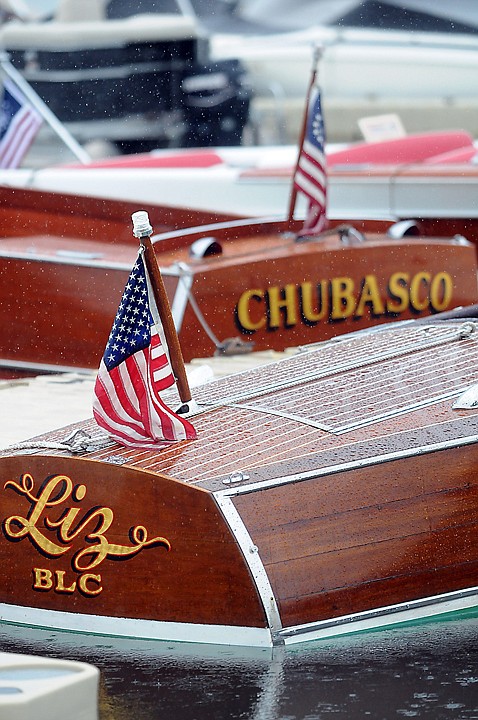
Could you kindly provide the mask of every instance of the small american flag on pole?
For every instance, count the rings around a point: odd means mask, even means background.
[[[18,168],[42,124],[42,118],[40,114],[19,89],[8,77],[3,78],[3,91],[0,109],[0,168]]]
[[[308,214],[301,233],[316,234],[324,230],[327,224],[326,208],[327,192],[327,184],[325,146],[325,130],[321,106],[321,97],[319,89],[315,86],[315,96],[311,101],[308,113],[306,131],[294,179],[294,183],[296,190],[306,196],[309,201]]]
[[[99,369],[94,390],[93,413],[97,423],[121,444],[132,447],[157,448],[158,443],[196,438],[195,430],[190,422],[173,411],[161,400],[160,392],[174,385],[175,381],[171,367],[162,325],[153,295],[142,248],[128,279]]]

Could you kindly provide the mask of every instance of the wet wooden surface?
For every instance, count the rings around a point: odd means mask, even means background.
[[[4,602],[27,596],[25,578],[32,567],[61,574],[57,592],[35,593],[35,603],[41,607],[163,619],[261,626],[265,620],[251,574],[212,493],[228,493],[267,573],[284,627],[327,619],[476,586],[478,571],[478,553],[476,545],[478,489],[477,474],[478,408],[453,409],[454,402],[465,389],[478,383],[478,325],[466,319],[395,326],[363,336],[359,334],[259,367],[198,387],[194,394],[201,410],[193,419],[199,439],[148,450],[124,448],[111,441],[99,449],[75,455],[47,444],[63,442],[71,430],[79,428],[94,436],[97,430],[92,420],[55,431],[0,453],[1,472],[6,516],[27,517],[28,503],[18,486],[27,473],[32,496],[55,477],[71,477],[72,487],[85,488],[81,512],[114,511],[115,526],[109,541],[126,546],[136,524],[146,529],[149,537],[164,536],[172,548],[145,547],[130,561],[101,563],[101,579],[88,577],[89,589],[100,583],[109,590],[95,597],[65,589],[68,566],[41,549],[14,561],[19,569],[15,575],[10,544],[3,543],[5,567],[10,563],[12,577],[2,590]],[[56,508],[46,528],[54,529],[63,517]],[[22,521],[13,520],[9,527],[14,535]],[[155,575],[148,581],[153,555]],[[293,406],[287,405],[287,395],[295,397]],[[95,557],[94,544],[85,558]]]
[[[1,469],[2,499],[2,517],[19,517],[3,527],[4,536],[0,544],[0,561],[6,582],[0,583],[0,602],[27,604],[34,601],[36,607],[64,611],[154,620],[252,626],[264,626],[264,616],[258,596],[239,548],[210,494],[152,474],[141,473],[134,469],[94,463],[87,459],[80,459],[72,465],[71,460],[59,457],[46,459],[38,456],[15,458]],[[31,497],[40,497],[43,491],[49,502],[42,509],[37,532],[32,531],[32,544],[15,542],[22,539],[22,516],[28,516],[34,525],[38,509],[30,513]],[[66,512],[73,502],[77,507],[74,525],[64,531],[58,523],[59,510]],[[28,497],[21,490],[27,472]],[[49,494],[46,483],[55,481],[59,480]],[[76,495],[81,488],[85,488],[81,503]],[[71,489],[64,485],[64,477],[71,479]]]
[[[478,574],[478,554],[473,540],[477,530],[478,485],[475,470],[478,458],[476,446],[440,451],[427,456],[407,458],[312,480],[240,496],[234,501],[259,551],[279,601],[283,623],[288,625],[341,616],[367,610],[379,603],[385,606],[430,595],[438,595],[473,584]],[[260,511],[267,506],[267,513]]]

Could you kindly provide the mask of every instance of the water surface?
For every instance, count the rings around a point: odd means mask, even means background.
[[[446,620],[343,637],[284,650],[243,650],[172,643],[116,640],[0,625],[0,649],[85,661],[95,664],[101,670],[99,720],[213,720],[217,719],[298,720],[369,718],[373,720],[396,718],[425,718],[458,720],[478,720],[478,618],[467,617],[457,620]]]

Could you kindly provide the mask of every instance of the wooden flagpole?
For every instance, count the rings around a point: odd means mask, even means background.
[[[155,300],[163,327],[168,346],[171,365],[177,384],[178,392],[182,403],[186,405],[191,402],[192,398],[181,349],[169,302],[152,243],[150,238],[152,231],[147,212],[139,211],[133,214],[133,235],[139,239],[144,249],[144,256],[147,269],[151,279],[151,285]],[[183,411],[181,407],[178,412]],[[184,412],[189,409],[185,407]]]
[[[299,146],[297,158],[294,171],[292,178],[292,183],[287,223],[289,229],[291,229],[297,198],[297,190],[295,186],[295,181],[303,149],[304,142],[306,134],[308,117],[312,92],[316,80],[318,64],[320,58],[322,54],[322,48],[316,45],[314,50],[311,76],[306,96],[306,100],[299,142]]]

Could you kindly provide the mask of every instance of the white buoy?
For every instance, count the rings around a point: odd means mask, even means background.
[[[98,720],[98,701],[99,671],[95,666],[81,662],[58,659],[52,659],[39,656],[0,652],[0,720],[66,720]]]

